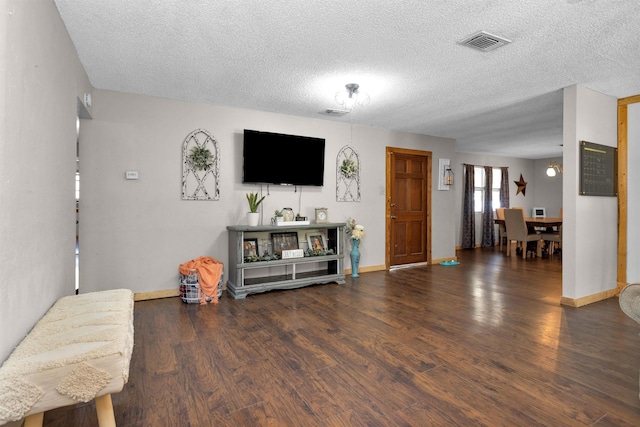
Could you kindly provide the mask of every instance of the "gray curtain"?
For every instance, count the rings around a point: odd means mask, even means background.
[[[509,184],[508,167],[501,167],[501,175],[500,198],[500,206],[504,208],[510,208],[509,191]]]
[[[484,195],[483,206],[484,206],[482,218],[482,241],[481,245],[484,247],[491,247],[495,246],[495,231],[493,214],[492,193],[492,174],[493,168],[490,166],[485,166],[484,169],[485,176]]]
[[[474,201],[474,192],[475,188],[474,181],[474,165],[464,165],[464,183],[463,206],[462,242],[462,248],[465,249],[475,248],[475,224]]]

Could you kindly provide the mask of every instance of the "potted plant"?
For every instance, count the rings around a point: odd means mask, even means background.
[[[265,198],[265,196],[259,197],[257,192],[250,193],[246,193],[246,197],[249,205],[248,222],[250,226],[257,226],[259,221],[259,217],[258,208]]]
[[[281,210],[275,210],[274,214],[273,223],[277,225],[278,223],[283,222],[283,211]]]

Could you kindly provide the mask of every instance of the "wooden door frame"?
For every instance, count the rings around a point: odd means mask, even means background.
[[[426,194],[427,202],[427,216],[426,220],[427,236],[427,263],[432,264],[432,229],[431,225],[432,221],[432,152],[428,151],[393,147],[386,147],[386,190],[385,213],[385,223],[386,227],[385,238],[385,269],[389,270],[391,266],[390,264],[391,254],[391,208],[390,204],[391,182],[391,161],[393,152],[411,155],[423,156],[427,158],[427,189]]]
[[[618,171],[617,179],[618,183],[618,230],[617,294],[628,284],[627,279],[627,265],[628,261],[627,257],[628,211],[628,178],[628,105],[640,102],[640,95],[636,95],[631,97],[623,98],[618,100]]]

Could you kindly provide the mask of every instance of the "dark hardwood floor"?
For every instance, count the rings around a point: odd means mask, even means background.
[[[622,313],[616,297],[576,309],[561,306],[561,259],[507,258],[495,248],[459,252],[460,266],[445,267],[437,265],[386,272],[364,273],[342,285],[332,284],[252,295],[243,300],[233,300],[225,294],[218,305],[184,304],[178,297],[135,303],[135,343],[128,385],[112,397],[118,426],[600,426],[640,426],[639,374],[640,362],[640,326]],[[50,411],[44,416],[46,426],[96,426],[95,406],[91,403]]]

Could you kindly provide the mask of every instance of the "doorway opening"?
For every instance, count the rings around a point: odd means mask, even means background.
[[[78,97],[77,102],[76,129],[76,139],[75,184],[75,259],[75,293],[78,294],[80,287],[80,276],[79,272],[80,268],[80,235],[79,231],[80,215],[80,132],[82,119],[92,119],[92,118],[85,105]],[[89,94],[85,93],[84,99],[88,101],[87,105],[90,106],[90,98]]]
[[[80,117],[77,115],[76,122],[76,150],[75,173],[75,293],[79,294],[79,217],[80,185],[79,153],[79,145]]]

